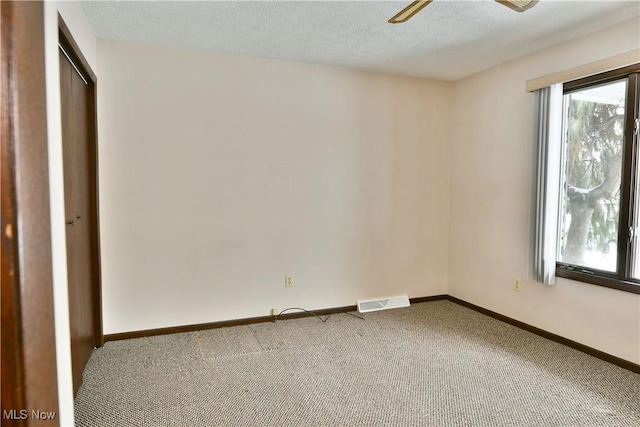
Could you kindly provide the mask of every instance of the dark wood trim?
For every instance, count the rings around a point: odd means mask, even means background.
[[[636,63],[631,65],[601,73],[564,83],[563,86],[563,93],[565,94],[591,86],[607,83],[611,81],[619,79],[629,74],[640,72],[640,63]]]
[[[448,295],[444,294],[439,294],[441,295],[438,295],[423,297],[410,298],[410,303],[413,304],[427,302],[435,301],[444,300],[448,299]]]
[[[15,274],[20,268],[17,242],[14,238],[14,232],[17,228],[15,136],[13,127],[15,120],[9,113],[14,103],[11,87],[12,72],[11,67],[12,30],[10,20],[10,5],[3,1],[0,14],[2,79],[1,158],[1,229],[1,316],[2,320],[1,337],[1,411],[25,408],[24,358],[22,353],[22,343],[19,275]],[[3,421],[2,425],[18,425],[17,421]]]
[[[274,317],[272,316],[262,316],[256,317],[231,320],[207,323],[178,326],[134,331],[109,334],[104,335],[104,341],[106,342],[141,338],[179,333],[193,332],[203,330],[222,328],[225,327],[240,326],[259,323],[272,322]]]
[[[315,315],[319,316],[336,314],[348,312],[352,312],[357,311],[357,305],[352,305],[350,306],[345,306],[325,309],[311,310]],[[278,315],[278,320],[283,320],[310,317],[314,315],[303,311],[298,312],[289,312]],[[275,316],[268,316],[270,320],[268,321],[273,321]]]
[[[90,200],[92,221],[91,230],[91,249],[93,284],[94,321],[95,329],[94,333],[96,347],[101,347],[104,343],[102,316],[102,304],[101,259],[99,217],[98,141],[97,122],[97,77],[73,37],[68,27],[59,13],[58,15],[58,29],[59,43],[91,87],[91,93],[89,101],[90,115],[93,119],[90,124],[92,128],[90,132],[94,135],[94,142],[89,148],[90,163],[89,167],[92,172],[89,186],[91,190]]]
[[[577,350],[602,360],[613,364],[636,373],[640,373],[640,365],[607,353],[558,335],[533,326],[509,317],[481,307],[449,295],[448,300],[455,303],[483,314],[509,324],[547,339]]]
[[[2,1],[1,7],[2,82],[2,341],[2,425],[52,426],[58,424],[58,394],[54,316],[48,165],[45,83],[44,7],[41,1],[26,2]],[[30,417],[32,409],[56,414],[54,420],[40,421]],[[4,419],[4,414],[10,411],[27,410],[27,419],[19,421],[20,412],[14,413],[13,419]]]
[[[71,32],[60,14],[58,15],[59,40],[67,53],[82,72],[86,74],[84,77],[88,77],[88,79],[95,83],[97,78],[90,65],[82,53]]]
[[[273,322],[275,316],[263,316],[222,321],[207,323],[161,328],[119,333],[104,335],[104,342],[154,336],[178,333],[190,332],[236,326],[240,326],[260,323]],[[316,310],[311,310],[318,316],[356,311],[357,307],[354,305]],[[278,316],[278,320],[283,320],[310,317],[313,315],[306,312],[295,312],[291,313],[285,313]]]
[[[640,285],[634,282],[621,280],[615,277],[608,277],[603,273],[597,274],[597,275],[588,270],[580,271],[575,269],[579,268],[577,267],[568,266],[558,263],[556,270],[556,276],[589,284],[596,285],[637,294],[640,294]]]

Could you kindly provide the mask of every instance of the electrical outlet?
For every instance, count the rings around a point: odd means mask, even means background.
[[[271,315],[273,316],[277,316],[280,312],[281,311],[277,308],[272,308],[271,311]]]
[[[285,276],[285,287],[293,287],[293,278],[290,276]]]
[[[513,290],[516,292],[520,292],[521,286],[521,284],[519,280],[517,279],[515,279],[513,286]]]

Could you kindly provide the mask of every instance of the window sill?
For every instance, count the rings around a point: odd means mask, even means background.
[[[598,275],[595,273],[591,274],[578,271],[570,270],[565,268],[557,267],[556,270],[556,276],[586,283],[605,287],[636,294],[640,294],[640,283],[625,281],[614,278]]]

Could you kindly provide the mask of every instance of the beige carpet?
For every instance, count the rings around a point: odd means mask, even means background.
[[[640,426],[640,376],[447,301],[416,304],[409,308],[364,314],[365,321],[343,314],[335,314],[323,324],[316,317],[108,343],[93,353],[84,375],[84,381],[76,400],[76,423],[80,426],[517,426]]]

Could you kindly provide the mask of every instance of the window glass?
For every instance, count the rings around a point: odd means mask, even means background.
[[[617,269],[618,253],[617,254],[620,210],[620,191],[622,176],[626,91],[627,79],[571,92],[564,95],[564,106],[565,116],[563,132],[563,145],[564,163],[562,173],[561,211],[558,262],[614,273]]]

